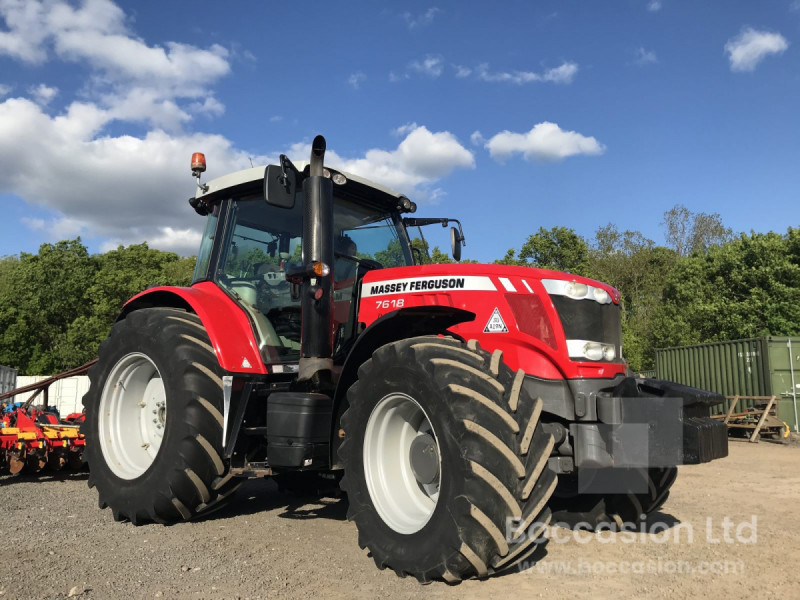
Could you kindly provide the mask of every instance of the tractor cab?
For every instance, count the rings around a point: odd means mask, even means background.
[[[287,280],[286,274],[304,266],[303,247],[305,196],[302,189],[297,190],[294,205],[287,209],[265,202],[263,190],[264,168],[242,171],[201,186],[197,197],[191,200],[196,211],[208,216],[198,255],[193,284],[210,280],[233,299],[248,315],[265,364],[297,363],[300,357],[302,312],[300,286]],[[334,259],[328,267],[333,273],[333,354],[336,361],[342,360],[355,335],[355,311],[359,280],[369,270],[411,265],[413,260],[401,213],[416,207],[405,198],[355,176],[325,168],[325,176],[333,181],[333,239]]]

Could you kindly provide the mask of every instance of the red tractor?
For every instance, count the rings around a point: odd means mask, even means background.
[[[192,158],[199,191],[189,204],[207,220],[191,288],[154,287],[129,300],[99,351],[99,361],[90,371],[91,387],[84,399],[89,485],[98,488],[100,507],[110,507],[116,520],[167,523],[201,516],[222,505],[244,477],[272,476],[289,487],[309,481],[339,482],[349,501],[348,518],[358,526],[360,545],[369,549],[377,565],[420,579],[453,581],[505,571],[531,555],[551,517],[573,525],[632,524],[664,503],[679,464],[701,463],[727,455],[726,426],[708,418],[709,406],[722,397],[663,381],[631,378],[622,357],[619,293],[608,285],[566,273],[519,267],[470,264],[423,265],[412,249],[407,228],[458,221],[409,217],[417,208],[408,198],[351,174],[324,167],[325,140],[320,135],[313,142],[310,163],[299,169],[282,155],[279,164],[237,172],[201,185],[202,154]],[[463,236],[460,225],[450,229],[454,259],[459,260]]]

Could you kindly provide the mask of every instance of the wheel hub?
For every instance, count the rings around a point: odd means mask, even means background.
[[[412,471],[417,481],[423,485],[427,485],[432,484],[437,481],[439,474],[439,458],[438,447],[433,437],[426,432],[414,438],[409,451],[409,459]]]

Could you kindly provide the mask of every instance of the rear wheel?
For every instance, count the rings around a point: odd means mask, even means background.
[[[677,467],[630,469],[628,475],[639,480],[631,492],[610,494],[590,494],[570,495],[556,492],[550,503],[553,514],[553,522],[571,527],[594,529],[603,528],[618,530],[637,527],[648,515],[658,510],[668,499],[671,487],[677,476]],[[568,485],[571,483],[562,477],[563,482]],[[602,477],[602,472],[598,472],[598,477]]]
[[[359,370],[358,379],[348,392],[349,407],[341,419],[345,437],[339,451],[345,473],[341,484],[349,499],[348,518],[358,525],[360,547],[369,549],[378,567],[393,569],[399,576],[411,575],[423,582],[440,579],[453,583],[472,576],[482,577],[511,568],[532,555],[551,514],[545,505],[556,484],[556,474],[546,466],[554,441],[539,425],[542,402],[529,397],[522,387],[523,372],[513,373],[502,361],[502,352],[487,353],[474,340],[466,344],[454,339],[431,336],[407,339],[382,346]]]
[[[86,434],[85,456],[90,468],[89,486],[97,488],[100,508],[110,507],[116,520],[127,519],[137,524],[153,521],[165,523],[189,519],[220,506],[239,483],[228,475],[228,466],[222,457],[222,390],[221,371],[204,327],[196,315],[175,309],[152,308],[135,311],[113,326],[109,338],[100,345],[98,363],[89,370],[90,390],[83,398],[87,416],[81,430]]]

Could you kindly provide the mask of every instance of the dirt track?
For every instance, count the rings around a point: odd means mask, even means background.
[[[0,478],[0,529],[3,551],[0,561],[0,598],[64,598],[71,592],[79,598],[325,598],[329,597],[528,598],[727,597],[800,598],[800,548],[797,543],[800,525],[800,445],[732,442],[729,458],[706,465],[682,468],[669,500],[654,520],[670,524],[667,534],[577,534],[577,539],[564,528],[550,528],[551,540],[541,561],[526,572],[453,586],[434,584],[427,586],[376,569],[371,559],[357,547],[356,528],[345,520],[344,502],[329,498],[303,506],[267,481],[247,481],[239,490],[231,507],[207,520],[168,527],[154,525],[139,527],[113,522],[110,512],[97,510],[96,492],[87,488],[85,473],[56,481],[46,477]],[[740,541],[723,541],[724,516],[735,524],[750,523],[756,515],[756,543],[746,543],[753,533],[742,525]],[[687,569],[725,570],[729,573],[669,573]],[[658,570],[662,573],[616,574],[609,570]],[[687,541],[690,526],[694,540]],[[709,537],[707,518],[712,519]]]

